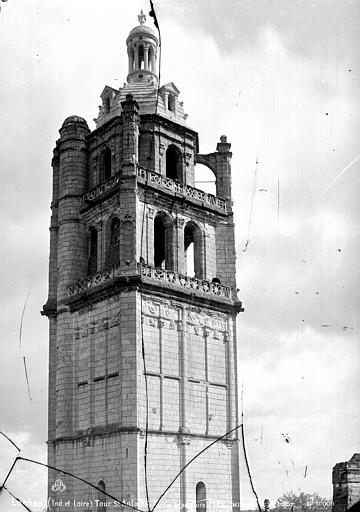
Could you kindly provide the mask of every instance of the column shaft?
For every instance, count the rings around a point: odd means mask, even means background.
[[[147,70],[149,69],[149,46],[144,46],[144,69]]]
[[[139,49],[137,46],[134,50],[135,62],[135,70],[138,70],[139,68]]]

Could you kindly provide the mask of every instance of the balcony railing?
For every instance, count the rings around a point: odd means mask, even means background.
[[[143,182],[175,192],[209,205],[220,209],[225,212],[227,211],[227,205],[226,200],[223,199],[193,187],[179,182],[157,173],[140,167],[137,168],[137,177]]]
[[[82,204],[90,203],[102,197],[106,193],[111,190],[116,188],[120,182],[120,172],[112,176],[106,181],[94,187],[87,192],[83,195],[81,200]]]
[[[237,300],[237,290],[217,283],[195,277],[191,277],[169,270],[153,267],[142,263],[138,263],[136,275],[146,279],[150,279],[159,283],[163,283],[167,287],[172,287],[180,289],[185,289],[199,295],[206,295],[231,300]],[[90,290],[109,282],[122,275],[119,266],[117,266],[76,282],[68,287],[68,295],[72,297]]]
[[[198,189],[189,185],[183,184],[178,181],[169,178],[152,171],[137,166],[137,178],[143,183],[145,183],[168,190],[205,204],[219,209],[226,213],[227,211],[227,204],[226,200]],[[109,178],[108,180],[94,187],[84,194],[81,201],[83,205],[91,203],[99,199],[108,192],[117,188],[120,183],[120,173],[117,173]]]
[[[191,277],[175,272],[175,271],[152,267],[148,265],[142,264],[141,267],[141,274],[146,278],[150,278],[156,281],[159,281],[167,285],[173,285],[177,287],[183,288],[204,294],[212,295],[228,299],[236,300],[236,290],[226,286],[195,277]]]
[[[97,273],[84,279],[77,281],[68,287],[68,296],[74,296],[78,294],[83,293],[89,290],[108,282],[110,282],[115,278],[120,276],[120,268],[117,266]]]

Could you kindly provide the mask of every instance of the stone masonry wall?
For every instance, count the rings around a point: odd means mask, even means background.
[[[183,127],[180,131],[174,130],[173,125],[161,124],[156,124],[150,121],[146,122],[142,121],[140,128],[139,155],[139,164],[146,169],[151,169],[160,174],[166,176],[166,150],[171,145],[177,146],[182,155],[182,163],[181,161],[182,174],[181,181],[191,186],[194,186],[194,170],[197,134],[193,132],[186,132]]]
[[[229,356],[232,317],[207,308],[195,308],[181,302],[156,299],[150,295],[124,290],[120,294],[73,313],[68,324],[72,348],[69,352],[68,366],[73,372],[73,400],[72,437],[56,441],[54,464],[96,484],[101,480],[105,482],[107,491],[121,499],[145,503],[143,458],[146,411],[145,380],[143,373],[142,338],[140,319],[141,309],[143,316],[143,330],[149,402],[148,481],[151,503],[155,501],[185,463],[214,439],[227,431],[231,422],[229,404],[232,399],[229,384],[234,362]],[[202,455],[176,483],[162,501],[166,510],[179,510],[179,506],[184,500],[189,501],[188,507],[195,512],[194,497],[196,484],[202,480],[206,485],[209,512],[217,510],[229,511],[234,500],[232,479],[233,465],[232,451],[238,448],[235,441],[227,443],[220,442]],[[97,492],[54,473],[53,478],[61,477],[68,489],[61,499],[84,501],[97,498]],[[57,404],[57,415],[61,418],[64,407],[61,401]],[[60,497],[50,493],[54,500]],[[131,430],[122,432],[126,427]]]
[[[116,498],[125,502],[136,501],[137,475],[137,434],[125,433],[115,433],[104,436],[92,437],[84,437],[78,440],[58,442],[56,450],[57,467],[66,467],[67,470],[97,486],[101,480],[105,483],[107,492]],[[71,505],[65,510],[83,512],[91,510],[95,512],[100,509],[94,500],[103,498],[98,491],[83,483],[59,472],[53,474],[53,479],[49,483],[49,497],[51,509],[57,512],[63,511],[65,502],[70,501]],[[50,487],[56,478],[60,478],[67,488],[64,492],[54,492]],[[108,497],[106,499],[110,503],[108,510],[116,510],[120,507],[114,507],[114,500]],[[61,499],[63,504],[56,505]]]
[[[232,484],[232,451],[238,450],[235,444],[229,445],[219,442],[190,464],[182,477],[178,478],[159,504],[159,509],[165,511],[178,511],[183,509],[185,503],[188,512],[196,512],[196,484],[203,481],[206,485],[207,503],[207,512],[214,512],[219,511],[228,512],[232,510],[232,504],[236,502],[236,497],[233,497]],[[177,474],[183,465],[179,463],[182,458],[182,452],[186,452],[184,461],[188,461],[208,445],[209,441],[205,439],[187,438],[186,444],[179,442],[178,438],[168,435],[160,437],[151,435],[148,440],[148,480],[150,504],[152,506]],[[146,504],[143,461],[144,439],[140,438],[138,454],[140,494],[139,499],[141,503]],[[181,495],[181,485],[185,487],[183,499]]]
[[[217,437],[225,434],[232,422],[229,404],[233,397],[229,389],[229,383],[232,377],[234,361],[229,357],[229,343],[231,336],[228,324],[233,322],[229,316],[204,308],[194,308],[188,305],[153,297],[143,294],[143,329],[148,388],[149,408],[148,479],[152,504],[187,461]],[[207,487],[208,511],[232,510],[232,502],[238,500],[238,482],[232,482],[232,473],[238,475],[237,464],[232,456],[232,450],[237,450],[237,444],[234,440],[231,444],[219,443],[200,457],[164,498],[164,510],[178,510],[183,500],[189,500],[188,509],[195,511],[195,489],[198,482],[203,481]],[[144,376],[139,373],[139,424],[144,430],[146,417],[145,384]],[[145,443],[140,436],[138,453],[140,473],[139,483],[144,476],[141,462]],[[141,493],[140,498],[145,500],[144,485],[140,485]],[[177,432],[184,432],[183,436],[178,437]]]

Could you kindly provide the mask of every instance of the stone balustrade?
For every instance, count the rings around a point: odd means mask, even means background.
[[[226,200],[203,191],[194,187],[179,182],[157,173],[138,166],[137,169],[137,177],[141,183],[145,183],[168,190],[219,209],[226,213],[227,211],[227,204]],[[112,176],[106,181],[94,187],[85,193],[82,197],[82,203],[83,205],[91,203],[98,200],[108,192],[116,188],[120,183],[120,172]]]
[[[183,184],[178,181],[169,178],[153,171],[147,170],[141,167],[138,167],[137,172],[137,177],[144,183],[146,183],[169,190],[206,204],[220,209],[225,212],[227,211],[227,204],[225,200],[191,186]]]
[[[237,300],[237,291],[227,286],[222,285],[218,283],[195,277],[190,277],[176,272],[172,270],[157,268],[144,264],[138,263],[137,275],[143,278],[162,283],[164,285],[180,289],[180,288],[189,290],[193,293],[197,294],[213,296],[230,300]],[[116,266],[74,283],[68,287],[68,295],[71,297],[84,293],[99,286],[112,281],[116,278],[124,275],[120,271],[120,267]]]
[[[84,194],[81,201],[83,205],[84,204],[90,203],[96,200],[101,198],[104,194],[111,190],[116,188],[120,182],[120,172],[112,176],[104,182],[94,187]]]
[[[98,286],[111,281],[115,278],[120,276],[120,268],[117,266],[97,273],[82,280],[77,281],[68,287],[68,296],[74,296],[78,294],[83,293]]]
[[[168,285],[172,285],[190,290],[196,293],[213,295],[227,299],[236,300],[236,290],[218,283],[213,282],[195,277],[190,277],[176,272],[172,270],[168,270],[160,268],[155,268],[148,265],[142,264],[140,270],[143,277],[152,279]]]

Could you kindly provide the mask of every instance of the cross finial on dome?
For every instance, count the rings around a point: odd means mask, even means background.
[[[146,21],[146,16],[143,11],[142,9],[139,16],[138,14],[138,20],[141,25],[143,25]]]

